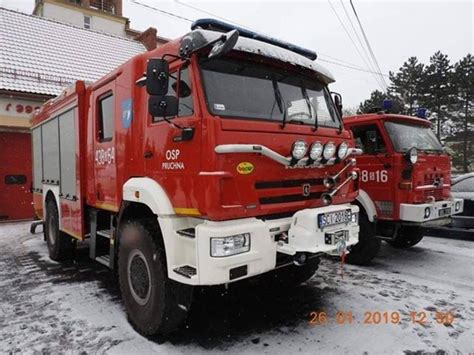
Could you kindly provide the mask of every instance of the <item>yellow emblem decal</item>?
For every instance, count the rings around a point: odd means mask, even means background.
[[[240,174],[246,175],[252,173],[254,169],[254,165],[252,163],[248,162],[242,162],[238,164],[236,168],[237,172]]]

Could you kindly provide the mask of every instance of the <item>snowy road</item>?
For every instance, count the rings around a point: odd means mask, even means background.
[[[374,354],[445,350],[449,353],[468,353],[474,351],[474,275],[473,242],[426,237],[418,246],[404,251],[393,249],[384,243],[381,255],[370,267],[345,266],[344,279],[338,274],[339,262],[327,259],[323,260],[320,269],[312,280],[293,290],[282,290],[280,294],[268,294],[263,290],[237,284],[226,292],[220,288],[199,289],[188,320],[179,332],[167,339],[146,339],[134,332],[127,322],[113,276],[107,269],[87,259],[86,249],[79,252],[77,262],[63,265],[50,261],[47,256],[47,249],[41,234],[29,235],[29,223],[0,224],[0,352],[57,352],[74,351],[120,353],[201,353],[208,351],[238,353],[318,353],[331,354],[368,352]],[[310,324],[311,312],[326,312],[327,322],[320,324]],[[452,323],[439,324],[436,319],[437,312],[449,312],[455,316]],[[343,312],[344,317],[335,319],[338,311]],[[375,324],[364,324],[366,317]],[[425,324],[413,322],[422,320],[425,313]],[[349,323],[351,311],[354,319]]]

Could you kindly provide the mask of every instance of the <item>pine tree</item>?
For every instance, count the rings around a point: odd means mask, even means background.
[[[389,112],[394,113],[403,113],[403,105],[401,101],[396,97],[391,96],[382,92],[378,90],[376,90],[371,93],[370,98],[366,100],[359,105],[358,113],[368,113],[375,112],[379,111],[383,109],[383,103],[385,99],[392,100],[393,105]]]
[[[452,84],[455,89],[456,99],[455,108],[457,112],[455,116],[454,124],[458,132],[462,133],[462,137],[463,141],[462,146],[462,164],[464,172],[468,172],[473,153],[469,154],[469,142],[474,142],[474,135],[473,131],[474,121],[471,110],[474,102],[473,92],[474,88],[474,57],[470,54],[468,54],[455,64]]]
[[[436,123],[436,132],[438,139],[443,138],[442,135],[443,124],[447,121],[450,108],[454,103],[454,93],[455,89],[452,83],[453,75],[453,68],[447,55],[437,51],[434,55],[430,57],[430,63],[425,69],[421,76],[422,80],[420,87],[423,91],[423,95],[420,99],[422,105],[426,107],[430,112],[430,119]]]
[[[422,96],[422,84],[423,80],[424,64],[418,62],[417,57],[410,57],[399,69],[398,73],[391,72],[389,73],[392,84],[389,89],[390,96],[398,97],[405,107],[405,113],[409,115],[413,115],[418,102]]]

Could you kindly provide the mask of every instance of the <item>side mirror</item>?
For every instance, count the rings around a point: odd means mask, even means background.
[[[330,93],[333,95],[333,99],[335,104],[335,106],[340,116],[341,118],[343,114],[342,111],[343,106],[342,103],[342,97],[339,93],[333,92]]]
[[[146,87],[148,95],[154,95],[161,96],[166,95],[168,91],[169,77],[169,64],[166,60],[162,59],[154,58],[150,58],[147,64],[146,79]]]
[[[235,46],[239,37],[239,32],[235,29],[228,32],[222,36],[220,40],[215,43],[214,44],[208,56],[209,59],[218,57],[223,55],[231,51]]]
[[[178,100],[176,96],[169,95],[165,96],[161,96],[151,95],[149,98],[148,106],[149,112],[153,117],[172,117],[178,115]]]

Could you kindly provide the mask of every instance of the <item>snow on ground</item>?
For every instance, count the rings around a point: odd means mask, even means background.
[[[47,352],[128,353],[201,353],[205,352],[256,353],[322,353],[327,354],[362,353],[366,351],[370,354],[391,353],[434,352],[438,350],[466,353],[473,352],[474,298],[473,242],[426,237],[417,247],[401,251],[384,244],[379,258],[369,267],[346,266],[343,280],[338,272],[340,265],[336,260],[324,259],[318,272],[309,282],[295,289],[273,294],[254,286],[237,284],[226,290],[219,287],[196,289],[193,307],[185,325],[175,334],[166,338],[147,339],[137,334],[128,323],[121,302],[117,284],[112,273],[100,265],[87,259],[87,249],[78,250],[76,263],[60,264],[50,261],[41,234],[29,235],[29,223],[0,224],[0,352]],[[365,312],[397,312],[402,316],[399,323],[364,324]],[[435,319],[436,312],[449,312],[454,313],[454,323],[440,325]],[[309,321],[313,312],[326,312],[328,319],[326,324],[312,325]],[[353,313],[353,323],[337,324],[336,317],[337,311]],[[426,312],[426,324],[416,324],[411,321],[411,312]]]

